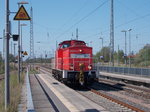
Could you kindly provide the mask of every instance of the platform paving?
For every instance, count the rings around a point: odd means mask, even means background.
[[[36,79],[34,75],[30,75],[30,80],[31,88],[32,96],[34,107],[36,112],[55,112],[54,108],[53,107],[49,102],[49,101],[44,93],[44,92],[41,87],[37,80]]]
[[[37,77],[41,79],[48,87],[57,97],[68,109],[71,112],[108,112],[107,110],[90,100],[81,95],[74,90],[61,83],[56,80],[49,74],[50,75],[46,74],[37,74]]]

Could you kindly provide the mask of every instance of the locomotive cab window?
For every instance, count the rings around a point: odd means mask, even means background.
[[[66,43],[62,45],[61,48],[65,48],[70,47],[70,43]]]

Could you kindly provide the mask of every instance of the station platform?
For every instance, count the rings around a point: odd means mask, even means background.
[[[74,90],[73,90],[61,83],[54,79],[51,75],[43,74],[37,74],[36,76],[40,83],[43,87],[45,91],[45,92],[49,97],[49,99],[52,104],[48,104],[48,102],[46,98],[41,90],[37,85],[39,84],[37,83],[35,83],[35,77],[30,75],[31,88],[33,99],[33,103],[35,107],[36,112],[50,112],[49,110],[46,110],[46,108],[48,109],[51,107],[55,107],[55,109],[52,109],[51,112],[55,112],[53,111],[62,112],[108,112],[107,110],[81,95]],[[44,109],[45,107],[45,110],[40,110],[43,109]],[[38,102],[38,104],[35,103]],[[44,106],[41,106],[42,105]],[[40,108],[42,109],[39,109]]]
[[[30,81],[32,96],[34,108],[36,112],[55,112],[55,106],[53,106],[53,104],[49,102],[49,101],[43,90],[35,76],[32,74],[30,76]]]
[[[39,74],[33,75],[35,74],[29,74],[27,69],[27,73],[25,78],[25,82],[23,86],[21,94],[21,98],[20,102],[18,106],[18,112],[110,112],[106,110],[106,109],[83,96],[74,90],[68,87],[62,83],[56,80],[52,77],[52,74]]]
[[[123,81],[125,82],[134,84],[143,86],[148,87],[150,87],[150,78],[135,76],[137,75],[130,76],[132,75],[119,74],[104,72],[100,72],[99,77],[101,77],[113,79]]]

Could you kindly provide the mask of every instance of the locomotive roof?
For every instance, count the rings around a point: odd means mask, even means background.
[[[80,40],[68,40],[61,42],[59,45],[66,43],[72,43],[73,41],[73,43],[77,42],[81,42],[85,44],[85,42]]]

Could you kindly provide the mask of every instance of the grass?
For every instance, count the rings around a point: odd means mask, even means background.
[[[0,63],[0,75],[5,73],[5,67],[3,63]],[[12,71],[17,70],[17,69],[16,65],[15,68],[13,64],[10,64],[10,69],[9,67],[10,71]]]
[[[4,74],[4,64],[2,63],[0,63],[0,74]]]
[[[4,80],[2,81],[0,81],[0,112],[17,112],[17,108],[21,97],[21,89],[24,82],[24,74],[21,75],[21,82],[19,85],[18,80],[17,72],[12,73],[14,74],[10,74],[10,105],[9,105],[7,110],[6,111],[4,107],[5,107],[4,103],[5,105],[4,100],[5,100],[4,97],[4,93],[5,95],[4,90]]]

